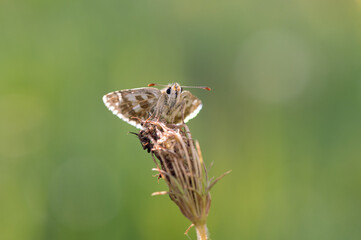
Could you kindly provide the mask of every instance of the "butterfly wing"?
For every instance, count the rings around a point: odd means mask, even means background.
[[[137,88],[133,89],[117,91],[106,94],[103,98],[103,101],[110,111],[111,111],[116,115],[123,120],[136,127],[141,129],[140,120],[144,120],[148,119],[161,94],[160,90],[153,88]]]
[[[181,103],[180,108],[177,112],[174,118],[174,123],[176,124],[180,124],[183,122],[183,118],[185,123],[196,116],[200,111],[202,108],[202,103],[200,99],[199,99],[188,91],[183,91],[181,95]]]

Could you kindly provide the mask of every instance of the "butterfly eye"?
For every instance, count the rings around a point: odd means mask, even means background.
[[[183,92],[183,88],[181,86],[181,92]]]
[[[171,92],[171,88],[168,88],[166,91],[167,94],[170,94]]]

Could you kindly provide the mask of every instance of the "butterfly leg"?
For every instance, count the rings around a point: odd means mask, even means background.
[[[165,110],[165,106],[166,100],[164,95],[162,95],[158,100],[158,101],[150,117],[150,118],[155,119],[158,121],[159,121],[162,115]]]
[[[186,106],[187,105],[183,102],[182,102],[179,108],[181,112],[182,116],[182,122],[184,125],[184,114]]]
[[[181,117],[181,122],[184,123],[184,114],[186,106],[185,102],[183,101],[181,102],[180,102],[176,105],[172,115],[172,122],[176,121],[176,117],[179,116],[180,113]]]

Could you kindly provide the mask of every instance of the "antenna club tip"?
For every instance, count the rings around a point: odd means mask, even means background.
[[[206,87],[203,89],[210,91],[211,91],[211,88],[210,87]]]
[[[149,86],[147,87],[155,86],[157,84],[151,83],[147,85]]]

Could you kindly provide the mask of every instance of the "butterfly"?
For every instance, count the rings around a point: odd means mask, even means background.
[[[103,96],[103,101],[108,109],[123,120],[136,127],[142,129],[141,122],[150,119],[156,119],[171,124],[180,124],[188,121],[196,116],[202,108],[202,101],[188,91],[183,91],[183,88],[177,83],[171,83],[161,90],[149,86],[161,86],[163,85],[149,84],[148,87],[129,89],[112,92]],[[202,88],[210,91],[210,87],[192,87],[195,88]]]

